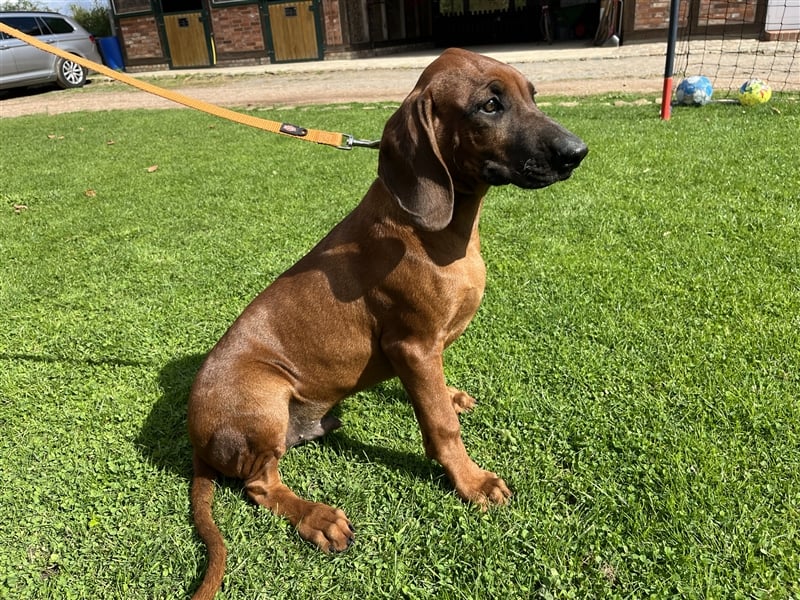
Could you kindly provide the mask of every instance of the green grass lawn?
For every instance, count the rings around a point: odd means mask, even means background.
[[[481,224],[488,279],[485,300],[473,324],[446,355],[448,381],[478,397],[478,408],[461,419],[467,448],[478,463],[504,476],[515,494],[510,506],[482,513],[458,500],[438,466],[425,458],[411,407],[394,381],[350,398],[340,408],[345,427],[319,442],[292,449],[281,463],[285,481],[302,496],[343,507],[358,530],[353,549],[335,557],[318,554],[282,520],[247,502],[239,481],[220,481],[214,511],[230,550],[223,599],[425,598],[779,598],[800,598],[800,103],[787,95],[749,111],[730,104],[675,110],[671,122],[660,122],[655,106],[615,106],[604,97],[546,110],[586,140],[592,151],[570,181],[534,193],[507,187],[490,191]],[[377,152],[341,152],[243,128],[186,110],[104,112],[0,120],[0,457],[0,598],[184,598],[201,580],[207,555],[191,524],[188,493],[191,462],[184,421],[188,389],[201,359],[252,297],[307,250],[360,199],[375,175]],[[377,138],[393,106],[372,105],[260,112],[268,118]]]

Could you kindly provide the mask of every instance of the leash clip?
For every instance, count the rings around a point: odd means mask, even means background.
[[[354,136],[349,134],[343,134],[344,141],[342,145],[337,146],[338,149],[351,151],[355,147],[363,147],[367,148],[378,149],[379,147],[380,140],[365,140],[354,138]]]

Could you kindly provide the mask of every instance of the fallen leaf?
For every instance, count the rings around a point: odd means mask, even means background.
[[[13,207],[14,212],[18,214],[26,210],[28,210],[28,206],[23,204],[14,204]]]
[[[149,167],[148,166],[147,171],[148,173],[152,173],[158,170],[158,165],[153,165]]]
[[[108,140],[107,143],[107,145],[114,145],[115,143],[115,141],[113,140]]]
[[[89,198],[93,198],[96,197],[97,193],[94,189],[87,189],[85,192],[85,196]]]

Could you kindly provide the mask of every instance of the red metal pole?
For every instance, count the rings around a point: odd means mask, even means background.
[[[670,5],[670,17],[668,33],[668,39],[665,66],[664,81],[662,91],[661,120],[669,120],[671,115],[671,102],[674,66],[675,50],[677,39],[680,0],[671,0]]]

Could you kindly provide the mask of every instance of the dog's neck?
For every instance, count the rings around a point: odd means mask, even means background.
[[[485,193],[485,190],[480,193],[466,194],[455,192],[453,215],[450,223],[446,229],[460,237],[467,240],[477,235],[478,226]]]
[[[480,248],[478,228],[484,195],[489,186],[476,191],[455,191],[454,196],[452,217],[448,225],[441,230],[433,231],[426,231],[415,226],[409,216],[398,204],[382,180],[378,178],[374,183],[376,193],[368,193],[354,214],[367,214],[366,222],[389,221],[409,230],[419,241],[426,254],[436,263],[440,265],[448,264],[465,256],[470,252],[479,252]]]
[[[450,222],[443,230],[430,232],[424,231],[417,231],[417,235],[429,257],[437,264],[443,266],[465,257],[471,252],[480,253],[479,222],[483,200],[482,196],[455,193],[453,216]]]

